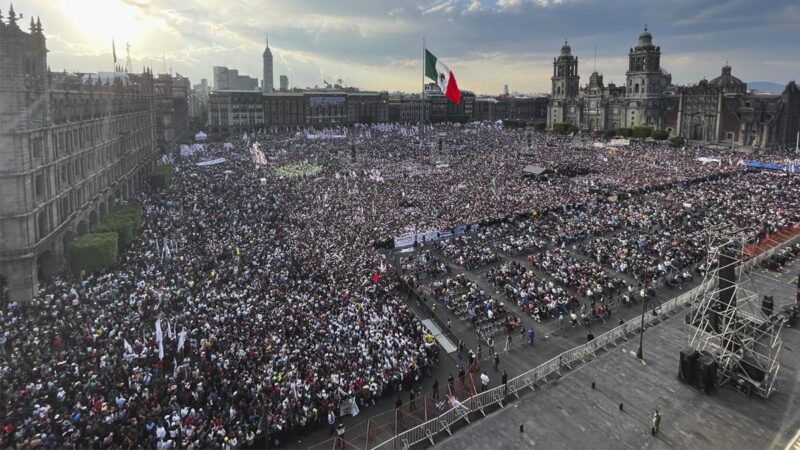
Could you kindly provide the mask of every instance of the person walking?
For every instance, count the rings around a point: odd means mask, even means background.
[[[336,416],[335,411],[331,410],[328,412],[328,416],[327,418],[329,426],[329,436],[333,435],[333,434],[336,429]]]
[[[595,337],[591,330],[588,333],[587,338],[587,342],[591,342]]]
[[[530,346],[532,346],[534,345],[535,337],[535,331],[533,327],[531,326],[528,330],[528,337]]]
[[[507,336],[506,343],[504,351],[507,352],[508,352],[512,342],[512,337],[511,330]],[[523,329],[524,331],[524,326]]]
[[[487,340],[487,344],[489,348],[490,354],[490,355],[494,355],[494,341],[493,337],[490,336]]]
[[[500,360],[499,355],[498,353],[495,353],[494,358],[494,372],[497,372]]]
[[[503,371],[501,379],[501,381],[504,387],[504,396],[507,396],[508,394],[508,390],[507,386],[508,380],[508,376],[506,372],[507,371]]]
[[[398,393],[395,405],[396,413],[396,418],[398,421],[402,420],[402,401],[399,394]]]
[[[345,425],[341,421],[337,429],[337,443],[336,448],[344,448],[345,446]]]
[[[459,366],[458,378],[459,378],[460,385],[460,389],[464,390],[465,384],[465,371],[463,367]]]
[[[660,426],[661,418],[661,416],[658,410],[659,409],[654,409],[654,412],[652,418],[652,425],[651,434],[654,436],[658,435]]]
[[[457,353],[458,358],[462,360],[465,344],[464,346],[464,341],[461,339],[459,339]]]
[[[432,397],[435,401],[439,399],[439,384],[438,379],[435,379],[432,388]]]
[[[490,379],[489,378],[485,371],[481,374],[480,378],[481,384],[481,392],[484,392],[488,387]]]
[[[413,389],[410,390],[409,399],[410,403],[409,408],[409,412],[413,412],[416,408],[415,399],[415,393]]]

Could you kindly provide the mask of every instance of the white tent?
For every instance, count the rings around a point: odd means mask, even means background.
[[[207,138],[207,134],[203,133],[205,132],[199,131],[195,136],[195,140],[198,141],[205,141]]]

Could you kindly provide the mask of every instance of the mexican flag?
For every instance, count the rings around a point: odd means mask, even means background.
[[[446,97],[456,104],[460,104],[460,92],[453,72],[442,62],[438,60],[436,56],[426,49],[425,52],[425,76],[430,79],[435,80],[442,92]]]

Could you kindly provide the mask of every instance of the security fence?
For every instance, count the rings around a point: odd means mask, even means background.
[[[552,379],[560,377],[563,369],[569,370],[595,357],[598,352],[612,348],[639,333],[641,326],[640,320],[633,319],[601,335],[589,342],[571,349],[508,381],[507,385],[501,385],[464,399],[459,399],[454,396],[448,396],[443,406],[445,410],[436,417],[404,431],[370,448],[377,449],[407,449],[416,444],[427,441],[435,445],[435,437],[442,432],[452,435],[454,426],[470,423],[472,413],[480,413],[479,418],[498,407],[502,408],[512,395],[517,398],[524,393],[526,388],[532,391]],[[644,317],[644,327],[651,326],[663,320],[697,299],[704,291],[706,286],[702,284],[685,293],[651,309]]]

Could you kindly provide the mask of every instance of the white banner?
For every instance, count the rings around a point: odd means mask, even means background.
[[[399,248],[406,247],[412,245],[415,241],[416,235],[410,233],[410,235],[395,237],[394,240],[394,244],[395,248]]]

